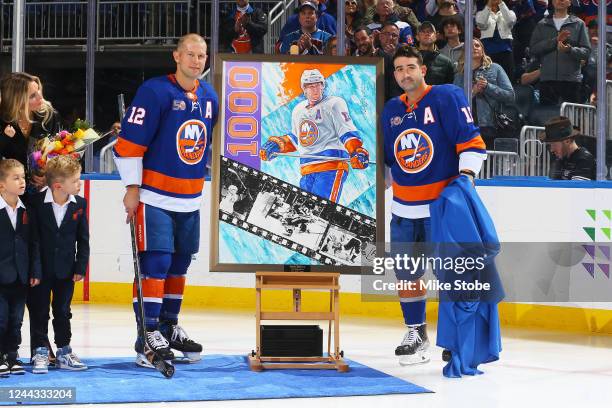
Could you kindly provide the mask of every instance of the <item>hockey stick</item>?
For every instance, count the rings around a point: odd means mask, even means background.
[[[139,318],[138,327],[139,332],[144,344],[143,351],[148,362],[152,364],[156,370],[163,374],[166,378],[170,379],[174,375],[175,369],[173,365],[167,362],[156,353],[149,345],[147,341],[147,335],[144,323],[145,319],[142,286],[142,277],[138,255],[135,220],[130,220],[130,228],[135,279],[137,286],[137,294]]]
[[[306,154],[300,154],[282,153],[276,152],[271,154],[274,156],[278,156],[294,158],[302,159],[300,158],[313,159],[317,159],[329,161],[350,161],[350,158],[342,158],[336,157],[322,156]],[[368,161],[368,165],[369,164],[377,165],[375,161]]]

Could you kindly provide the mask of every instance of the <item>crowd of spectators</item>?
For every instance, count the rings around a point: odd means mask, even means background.
[[[612,1],[607,7],[608,38],[599,38],[597,19],[598,0],[473,0],[472,93],[473,114],[489,147],[493,149],[495,137],[517,137],[522,124],[541,126],[551,117],[559,114],[559,106],[563,101],[583,104],[596,102],[597,66],[603,62],[612,73],[612,46],[608,43],[612,37]],[[264,54],[269,35],[279,33],[272,52],[276,54],[315,55],[338,55],[337,22],[337,1],[344,1],[345,55],[383,58],[385,67],[384,90],[385,101],[403,92],[394,79],[392,57],[398,47],[404,44],[412,45],[420,50],[427,68],[426,82],[433,85],[452,83],[464,87],[464,47],[466,0],[299,0],[293,13],[282,19],[285,23],[270,33],[270,11],[274,1],[235,0],[221,3],[219,19],[219,52]],[[513,117],[517,126],[501,131],[498,118],[500,112],[514,112],[521,111],[521,117]],[[599,56],[598,45],[600,41],[605,41],[605,56]],[[171,12],[162,7],[170,17]]]
[[[500,132],[497,116],[509,106],[530,105],[532,99],[536,107],[542,107],[542,116],[521,117],[521,124],[528,123],[541,126],[555,111],[546,107],[559,106],[562,102],[587,103],[595,101],[598,56],[597,3],[592,0],[474,0],[474,36],[472,73],[473,107],[475,119],[481,128],[488,145],[492,148],[495,136],[518,136],[519,126],[514,128],[514,133]],[[345,0],[345,21],[346,55],[385,57],[385,100],[397,96],[402,92],[393,79],[392,55],[401,44],[416,46],[422,53],[427,70],[426,82],[433,85],[451,83],[463,87],[464,24],[465,0]],[[337,55],[336,24],[337,0],[300,0],[299,6],[282,29],[274,52],[280,54]],[[252,39],[265,34],[264,27],[260,30],[240,28],[238,13],[234,12],[224,24],[223,44],[242,32],[247,32]],[[612,46],[606,44],[605,62],[612,67]],[[248,0],[237,0],[237,9],[248,7]]]

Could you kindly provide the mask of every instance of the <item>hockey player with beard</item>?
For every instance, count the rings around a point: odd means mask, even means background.
[[[395,80],[404,91],[402,95],[387,102],[382,113],[385,164],[390,168],[393,179],[393,199],[391,210],[390,236],[392,245],[404,245],[401,252],[416,252],[414,243],[431,241],[431,226],[429,205],[440,196],[443,189],[458,176],[474,178],[479,171],[486,156],[485,145],[476,126],[463,90],[453,85],[428,85],[424,80],[427,69],[420,51],[409,46],[402,46],[396,52],[393,58]],[[425,317],[426,289],[418,283],[413,290],[399,290],[400,304],[407,330],[405,337],[395,351],[402,366],[429,362],[429,342],[426,329]],[[424,273],[422,267],[419,271],[396,270],[397,280],[418,282]]]
[[[353,169],[366,169],[369,163],[369,153],[363,146],[362,140],[351,118],[345,100],[339,97],[325,95],[325,78],[318,69],[304,70],[301,76],[301,86],[306,99],[295,106],[292,112],[291,131],[283,136],[271,136],[260,150],[260,158],[264,161],[275,159],[277,153],[297,152],[300,156],[301,173],[300,188],[334,202],[338,202],[348,173],[348,161]]]

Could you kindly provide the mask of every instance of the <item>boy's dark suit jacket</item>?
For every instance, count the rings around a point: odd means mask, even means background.
[[[9,217],[5,209],[0,209],[0,284],[10,284],[16,281],[16,280],[25,285],[29,285],[29,278],[41,279],[41,267],[39,250],[36,235],[36,231],[33,225],[30,215],[31,210],[25,210],[19,207],[17,217],[17,222],[16,229],[13,228]]]
[[[56,221],[51,203],[44,203],[46,191],[42,191],[32,197],[29,207],[34,216],[40,244],[43,277],[54,277],[58,279],[67,279],[76,274],[85,276],[90,255],[88,222],[86,217],[87,201],[79,196],[75,196],[77,203],[69,202],[66,213],[59,228]]]

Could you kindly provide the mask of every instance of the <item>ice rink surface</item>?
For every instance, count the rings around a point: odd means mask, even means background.
[[[486,373],[480,376],[449,379],[442,376],[441,348],[432,346],[432,361],[424,366],[400,367],[393,353],[395,348],[402,340],[404,333],[403,323],[395,320],[351,317],[341,319],[341,345],[346,357],[427,388],[436,393],[432,394],[304,399],[295,399],[143,404],[109,404],[113,407],[125,406],[236,407],[360,407],[392,408],[409,407],[493,408],[498,407],[587,407],[591,408],[610,407],[612,403],[612,336],[506,328],[502,328],[503,348],[500,361],[479,367]],[[120,306],[77,304],[73,306],[73,349],[81,357],[124,356],[128,359],[134,358],[133,345],[136,332],[131,304]],[[203,344],[205,354],[247,354],[255,347],[255,313],[246,311],[232,312],[191,309],[183,309],[180,322],[193,339]],[[29,356],[27,311],[22,332],[23,340],[20,355]],[[428,329],[431,343],[435,344],[435,326],[430,324]],[[177,383],[177,387],[190,385]],[[320,324],[326,330],[328,324]],[[70,405],[88,407],[94,405]],[[48,375],[53,376],[53,368]]]

